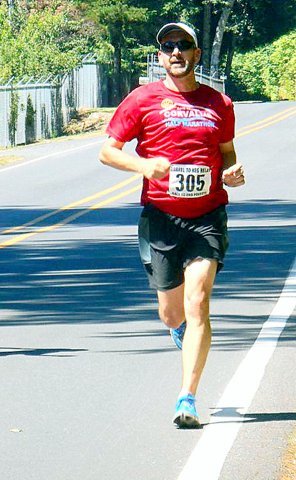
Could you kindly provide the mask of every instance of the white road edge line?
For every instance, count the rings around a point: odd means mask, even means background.
[[[18,164],[6,167],[0,169],[0,174],[9,170],[25,166],[36,162],[42,160],[52,157],[60,155],[63,155],[71,152],[85,148],[98,144],[102,143],[106,140],[104,139],[100,140],[99,140],[86,144],[82,145],[78,147],[74,147],[63,151],[59,151],[55,152],[42,156],[36,158],[28,161],[25,160]]]
[[[280,336],[284,329],[286,324],[296,305],[296,258],[295,258],[280,296],[268,319],[264,324],[255,342],[238,368],[226,388],[215,409],[210,422],[205,428],[200,439],[177,480],[218,480],[227,455],[233,444],[249,407],[262,379],[267,365],[273,354]]]

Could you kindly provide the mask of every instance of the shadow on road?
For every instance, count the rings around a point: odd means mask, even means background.
[[[119,323],[150,320],[158,321],[154,293],[148,289],[146,278],[139,260],[135,226],[141,209],[136,205],[131,205],[114,209],[110,208],[93,211],[75,221],[74,228],[85,227],[77,239],[60,235],[61,239],[45,240],[41,234],[31,240],[0,250],[1,288],[0,326],[35,325],[77,323]],[[251,298],[256,312],[256,301],[272,302],[277,299],[293,259],[295,244],[295,227],[291,224],[295,214],[295,203],[277,200],[234,203],[229,208],[229,215],[236,226],[230,228],[231,247],[228,253],[224,270],[218,275],[212,299],[230,299],[234,302],[240,299]],[[252,344],[259,328],[266,319],[260,315],[242,314],[216,317],[228,324],[227,328],[214,328],[213,348],[226,350],[245,348]],[[1,210],[2,228],[14,224],[20,224],[49,212],[17,209],[13,211]],[[288,343],[295,335],[291,328],[280,339]],[[58,220],[48,219],[48,225],[60,220],[70,212],[61,212]],[[134,233],[122,234],[122,227],[132,226]],[[153,335],[162,335],[161,331],[147,333]],[[126,335],[121,326],[118,335]]]
[[[74,349],[64,348],[54,349],[50,348],[46,349],[42,348],[34,349],[30,349],[12,348],[6,347],[4,351],[0,351],[0,357],[14,356],[18,355],[31,356],[44,356],[67,357],[72,357],[75,353],[84,351],[82,352],[88,351],[85,349]],[[3,350],[3,348],[0,349]]]
[[[250,412],[242,414],[238,411],[240,407],[234,408],[225,407],[220,409],[216,412],[211,414],[211,417],[215,419],[214,422],[215,424],[222,423],[240,423],[277,422],[287,421],[291,422],[296,420],[296,412],[280,412],[262,413]],[[221,418],[221,423],[218,419]]]

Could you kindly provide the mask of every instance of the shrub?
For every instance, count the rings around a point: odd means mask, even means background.
[[[232,65],[231,80],[231,87],[237,100],[248,99],[292,100],[296,100],[296,32],[290,32],[271,44],[243,54],[235,54]]]
[[[18,20],[18,23],[10,22],[7,13],[7,8],[3,3],[0,7],[0,65],[1,77],[6,80],[13,76],[17,79],[21,79],[24,76],[31,76],[35,78],[45,75],[62,73],[70,70],[78,65],[81,59],[81,55],[87,51],[86,39],[84,39],[80,32],[80,22],[71,18],[67,10],[59,11],[54,11],[49,8],[39,11],[34,11],[27,15],[23,14]]]

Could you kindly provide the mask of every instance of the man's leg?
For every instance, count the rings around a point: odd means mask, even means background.
[[[211,343],[211,329],[209,317],[209,303],[217,268],[217,264],[216,260],[200,259],[193,262],[185,269],[185,283],[178,287],[165,291],[158,291],[159,309],[159,314],[162,321],[170,328],[177,328],[186,319],[187,325],[183,342],[182,357],[183,355],[183,374],[182,391],[186,391],[195,395],[200,378],[204,367]]]
[[[176,406],[176,412],[173,421],[175,425],[181,428],[196,428],[200,426],[198,416],[195,407],[195,396],[202,372],[205,365],[211,342],[211,329],[209,317],[209,306],[210,298],[217,269],[217,264],[216,260],[199,259],[193,262],[185,269],[185,284],[173,289],[163,292],[158,292],[159,306],[159,311],[160,317],[169,328],[177,328],[186,319],[186,329],[183,341],[182,355],[183,363],[183,375],[182,388]]]
[[[210,298],[217,270],[217,260],[200,259],[193,262],[186,268],[185,273],[184,306],[185,314],[187,325],[183,341],[182,357],[183,363],[183,374],[182,391],[195,395],[200,379],[203,370],[205,365],[211,342],[211,328],[209,316],[209,308]]]
[[[168,328],[178,328],[185,319],[184,302],[184,284],[183,284],[175,288],[165,291],[157,291],[159,306],[159,315],[161,320],[165,323]]]

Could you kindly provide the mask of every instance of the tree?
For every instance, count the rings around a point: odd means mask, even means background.
[[[222,45],[223,38],[225,31],[228,19],[231,13],[235,0],[228,0],[223,8],[216,28],[215,35],[212,47],[211,62],[211,75],[214,77],[219,77],[219,72],[220,56]]]
[[[204,0],[202,3],[202,18],[200,10],[197,18],[195,13],[196,23],[203,26],[201,34],[203,54],[202,58],[203,66],[207,70],[211,65],[211,70],[213,75],[217,76],[222,62],[227,76],[230,74],[232,59],[235,51],[245,51],[250,48],[265,44],[294,28],[296,23],[296,7],[295,0],[251,0]],[[188,2],[183,2],[185,8]],[[200,1],[196,0],[196,3],[200,5]]]
[[[12,16],[8,17],[8,5],[0,4],[0,65],[1,77],[6,80],[13,76],[17,81],[25,76],[36,78],[46,75],[63,73],[77,66],[81,61],[82,55],[87,53],[89,49],[87,38],[82,33],[81,21],[76,19],[69,7],[57,9],[52,9],[53,1],[50,8],[46,6],[40,11],[35,8],[24,10],[21,3],[15,2]]]
[[[147,8],[136,6],[129,0],[97,0],[90,2],[88,10],[90,17],[94,21],[98,28],[99,35],[112,46],[113,52],[113,79],[114,103],[116,104],[122,99],[122,63],[123,51],[126,51],[131,42],[130,41],[133,36],[133,30],[141,24],[146,23],[149,16]]]
[[[211,30],[212,4],[211,0],[207,0],[204,2],[203,13],[203,41],[202,43],[203,47],[202,58],[202,62],[203,66],[207,72],[210,71],[211,53]]]
[[[245,52],[267,44],[286,33],[295,28],[296,20],[296,7],[295,0],[281,0],[281,3],[277,0],[236,0],[234,4],[226,26],[221,55],[225,71],[226,77],[230,76],[232,61],[235,52]]]
[[[155,37],[156,32],[160,26],[167,22],[180,20],[191,24],[197,32],[203,53],[202,58],[203,67],[218,75],[219,69],[224,68],[229,77],[232,67],[233,55],[270,43],[275,39],[294,28],[296,21],[295,0],[225,0],[57,0],[0,0],[0,75],[6,79],[13,75],[18,79],[24,75],[37,76],[60,73],[68,70],[79,64],[82,54],[91,52],[96,53],[99,62],[107,65],[113,93],[113,103],[117,104],[125,93],[136,84],[137,79],[146,67],[146,54],[156,52],[157,47]]]
[[[296,32],[294,31],[281,37],[273,42],[249,51],[245,53],[238,53],[234,55],[232,71],[232,79],[235,88],[233,92],[235,99],[262,99],[281,100],[285,99],[292,100],[296,100]]]

